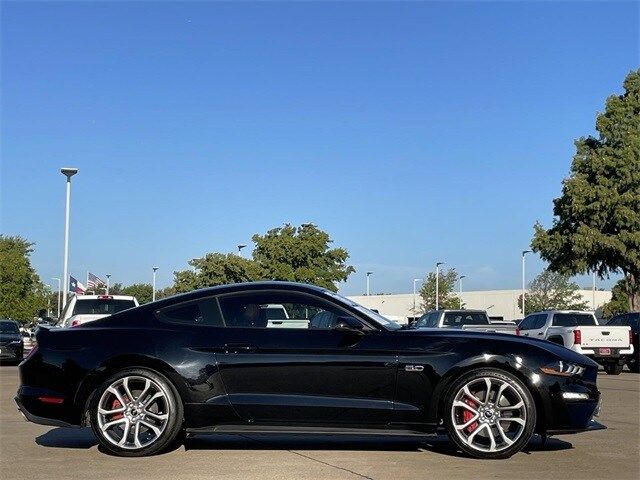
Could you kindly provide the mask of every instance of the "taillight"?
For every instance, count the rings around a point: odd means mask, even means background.
[[[574,344],[581,344],[581,331],[579,330],[575,330],[573,331],[574,339]]]
[[[81,322],[75,319],[73,320],[72,321],[70,325],[72,327],[78,326],[82,323]]]
[[[629,333],[629,343],[630,345],[633,344],[633,332],[630,328]]]
[[[518,337],[520,334],[520,329],[518,328],[517,327],[515,333]]]
[[[48,404],[61,404],[64,402],[64,398],[52,396],[41,396],[37,398],[40,402]]]

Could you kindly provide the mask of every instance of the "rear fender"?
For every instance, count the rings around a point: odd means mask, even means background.
[[[86,424],[86,414],[91,402],[96,388],[109,377],[119,371],[131,368],[146,368],[166,376],[176,388],[183,402],[188,396],[188,392],[187,387],[180,375],[168,364],[156,358],[143,355],[133,355],[129,354],[114,357],[109,359],[86,376],[79,388],[75,397],[74,402],[76,409],[80,414],[79,423]]]

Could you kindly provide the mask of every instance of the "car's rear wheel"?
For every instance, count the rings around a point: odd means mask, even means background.
[[[489,459],[507,458],[519,451],[529,442],[536,424],[536,410],[534,401],[527,387],[516,377],[504,371],[493,369],[478,369],[465,374],[452,385],[445,404],[444,424],[451,440],[464,452],[474,457]]]
[[[605,371],[608,375],[617,375],[621,374],[624,365],[615,363],[617,364],[606,364],[603,366]]]
[[[632,373],[639,373],[639,362],[637,358],[634,358],[627,363],[627,365],[629,369]]]
[[[117,373],[105,381],[94,393],[90,409],[90,415],[92,428],[101,446],[110,453],[121,456],[144,456],[158,453],[173,446],[181,435],[183,419],[183,406],[175,387],[163,376],[147,369],[128,369]]]

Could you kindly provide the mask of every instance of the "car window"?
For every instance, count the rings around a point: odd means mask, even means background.
[[[608,326],[618,326],[627,325],[627,322],[623,323],[624,319],[625,321],[624,315],[617,315],[613,317],[605,324]]]
[[[295,292],[276,292],[267,291],[263,292],[242,293],[220,296],[219,302],[226,327],[245,328],[277,328],[316,329],[329,329],[334,327],[336,317],[349,315],[335,305],[317,298]],[[278,305],[281,311],[286,311],[287,316],[280,316],[278,320],[273,320],[268,317],[266,305]]]
[[[448,326],[478,325],[485,325],[489,324],[488,318],[484,313],[476,312],[463,313],[459,312],[445,312],[444,318],[443,325]]]
[[[416,328],[420,328],[429,327],[429,323],[431,318],[433,317],[433,313],[426,313],[417,319],[413,326]]]
[[[0,333],[7,334],[15,334],[19,333],[19,329],[17,324],[11,321],[6,321],[4,322],[0,322]]]
[[[533,316],[532,326],[531,329],[540,329],[544,327],[546,323],[547,318],[547,314],[539,314]]]
[[[134,300],[106,298],[104,299],[96,298],[98,299],[86,299],[84,300],[78,299],[74,307],[72,315],[111,315],[136,306]]]
[[[158,317],[162,320],[173,323],[209,326],[224,326],[223,320],[215,297],[211,297],[174,306],[163,309],[158,312]]]
[[[586,313],[557,313],[553,315],[553,320],[552,322],[553,326],[567,327],[582,326],[592,326],[597,324],[593,315]]]

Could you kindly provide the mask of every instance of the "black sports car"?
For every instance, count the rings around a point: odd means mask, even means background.
[[[37,335],[37,346],[20,366],[21,384],[15,401],[29,421],[47,425],[66,426],[91,425],[101,445],[108,451],[123,456],[142,456],[162,451],[182,440],[185,433],[268,431],[352,433],[433,433],[443,428],[455,444],[466,453],[481,458],[506,458],[523,448],[535,431],[544,435],[581,432],[597,425],[591,420],[598,405],[597,364],[586,357],[549,342],[508,335],[438,329],[408,330],[331,291],[307,285],[281,282],[262,282],[213,287],[165,299],[74,328],[41,328]]]

